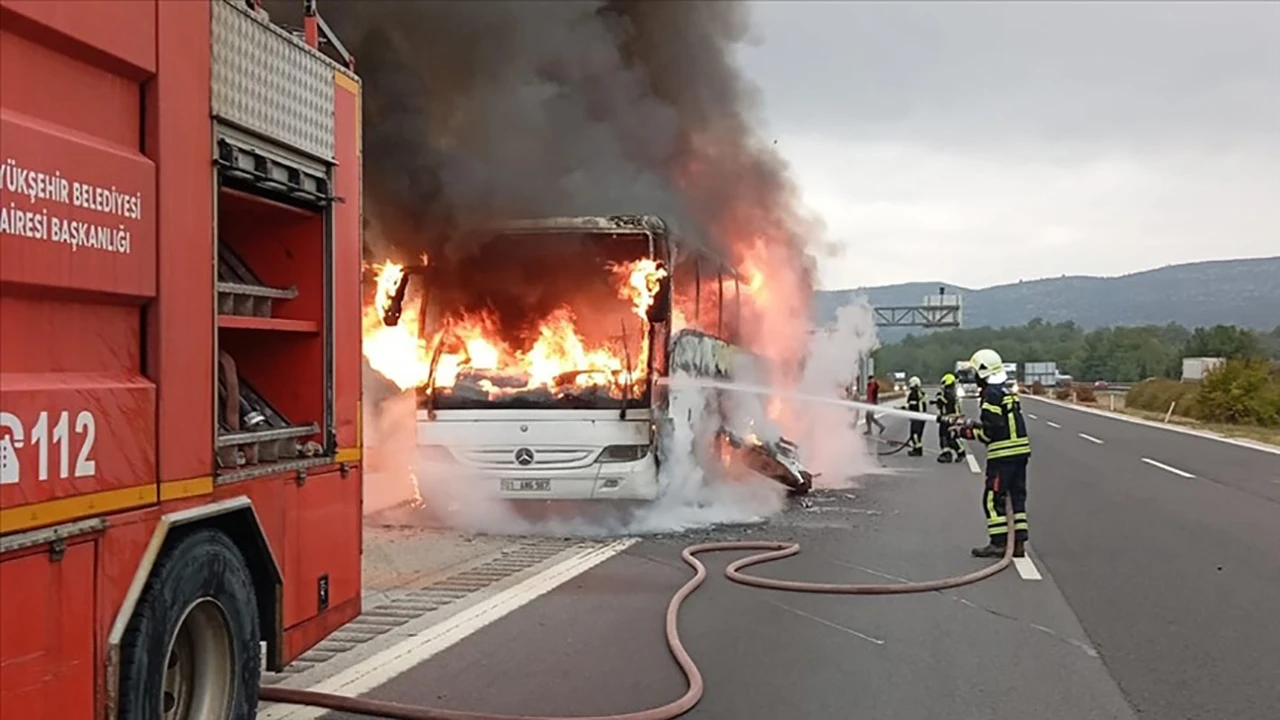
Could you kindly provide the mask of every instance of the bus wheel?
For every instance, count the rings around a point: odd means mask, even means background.
[[[121,647],[119,699],[119,720],[234,720],[254,717],[258,698],[260,667],[260,633],[256,600],[251,575],[240,552],[227,536],[213,529],[201,529],[184,536],[157,561],[127,628]]]

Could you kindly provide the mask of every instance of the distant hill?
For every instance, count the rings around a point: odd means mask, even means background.
[[[1072,321],[1087,329],[1105,326],[1178,323],[1188,327],[1231,324],[1268,331],[1280,324],[1280,256],[1267,258],[1202,262],[1176,265],[1115,277],[1066,276],[990,287],[976,290],[938,282],[918,282],[847,290],[819,291],[815,299],[815,319],[821,326],[834,322],[836,310],[860,294],[866,294],[874,306],[919,304],[925,295],[937,293],[940,285],[963,296],[963,322],[966,327],[1021,325],[1038,316],[1048,322]],[[921,330],[880,329],[881,341],[895,341],[910,332],[918,334]]]

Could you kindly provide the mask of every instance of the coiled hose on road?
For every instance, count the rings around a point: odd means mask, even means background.
[[[560,716],[508,715],[437,709],[283,687],[263,687],[260,696],[264,701],[309,706],[391,720],[672,720],[691,710],[701,698],[705,689],[701,673],[680,639],[678,625],[679,612],[683,603],[704,581],[707,575],[706,568],[696,556],[702,553],[753,550],[764,551],[737,560],[726,566],[725,575],[730,581],[748,586],[793,592],[850,595],[889,595],[933,592],[972,584],[995,575],[1011,565],[1013,558],[1015,522],[1010,499],[1006,496],[1008,532],[1004,555],[998,562],[980,570],[963,575],[925,582],[893,584],[834,584],[772,579],[743,574],[742,569],[786,558],[800,553],[800,544],[768,541],[736,541],[705,543],[686,547],[681,554],[684,561],[696,572],[670,599],[665,616],[665,632],[669,650],[686,677],[688,688],[683,696],[662,706],[630,713],[600,716]]]

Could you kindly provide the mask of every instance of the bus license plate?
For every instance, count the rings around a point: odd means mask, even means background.
[[[501,490],[509,492],[548,492],[550,489],[550,479],[501,479]]]

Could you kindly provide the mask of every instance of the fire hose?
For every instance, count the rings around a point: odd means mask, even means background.
[[[681,697],[662,706],[628,713],[599,716],[560,716],[510,715],[438,709],[278,686],[262,687],[260,700],[285,704],[308,706],[390,720],[672,720],[691,710],[703,696],[704,684],[701,672],[681,641],[678,625],[679,614],[685,600],[701,586],[707,577],[706,567],[696,556],[705,553],[754,550],[760,552],[732,561],[723,573],[730,581],[746,586],[790,592],[845,595],[892,595],[934,592],[972,584],[998,574],[1012,564],[1015,543],[1007,541],[1003,557],[998,562],[971,573],[931,581],[888,584],[850,584],[807,582],[767,578],[743,573],[743,569],[772,562],[796,555],[802,550],[798,543],[767,541],[727,541],[691,545],[682,550],[681,557],[694,571],[694,575],[670,598],[665,615],[665,634],[670,653],[685,675],[688,687]],[[870,409],[910,419],[943,422],[944,417],[817,396],[792,395],[798,399]],[[676,382],[665,378],[663,382],[767,394],[773,394],[772,389],[711,380],[683,378]],[[1007,531],[1011,539],[1015,532],[1015,520],[1010,497],[1006,496]]]
[[[743,569],[797,555],[801,549],[798,543],[763,541],[727,541],[691,545],[682,550],[681,557],[695,573],[670,599],[665,613],[665,633],[669,651],[685,676],[688,687],[683,696],[662,706],[628,713],[600,716],[560,716],[508,715],[439,709],[276,686],[261,688],[260,699],[271,702],[310,706],[341,712],[394,720],[672,720],[691,710],[703,696],[704,684],[700,670],[682,643],[678,626],[679,614],[684,601],[702,585],[707,575],[706,567],[696,556],[703,553],[751,550],[763,551],[731,562],[723,572],[730,581],[747,586],[792,592],[846,595],[892,595],[934,592],[972,584],[995,575],[1013,563],[1014,542],[1006,542],[1003,556],[998,562],[971,573],[932,581],[892,584],[849,584],[806,582],[768,578],[742,573]],[[1009,538],[1015,531],[1011,499],[1006,495]]]
[[[894,440],[885,440],[881,439],[881,442],[891,445],[893,449],[881,451],[876,451],[876,455],[881,457],[893,455],[909,447],[909,443],[904,441]]]

